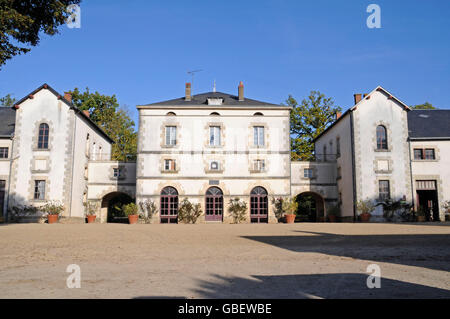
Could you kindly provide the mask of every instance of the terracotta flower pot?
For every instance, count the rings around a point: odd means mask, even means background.
[[[58,217],[60,216],[56,215],[53,215],[49,214],[48,216],[47,214],[48,224],[50,224],[57,223],[58,221]]]
[[[295,222],[295,218],[297,216],[294,214],[287,214],[285,215],[286,219],[286,223],[290,224]]]
[[[334,223],[335,223],[337,219],[335,215],[330,215],[328,216],[329,222]]]
[[[88,215],[87,217],[88,223],[94,223],[96,219],[96,215]]]
[[[368,213],[364,213],[360,215],[361,222],[369,222],[371,216],[372,215]]]
[[[426,221],[426,217],[424,216],[417,216],[417,222],[425,222]]]
[[[130,215],[128,216],[129,224],[137,224],[138,220],[138,215]]]

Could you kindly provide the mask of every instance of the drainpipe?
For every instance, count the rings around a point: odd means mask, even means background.
[[[352,169],[353,181],[352,179],[353,185],[353,219],[355,223],[357,221],[356,210],[356,201],[357,197],[356,182],[356,177],[355,160],[355,156],[354,135],[354,122],[353,113],[351,110],[350,115],[350,119],[351,137],[351,141],[352,161]]]
[[[411,144],[410,138],[408,136],[408,142],[409,160],[410,175],[411,185],[411,193],[412,205],[415,210],[414,189],[413,178],[412,169]]]
[[[71,178],[70,183],[70,189],[69,208],[69,218],[71,218],[72,205],[73,189],[73,184],[74,168],[75,160],[74,156],[75,144],[75,137],[77,122],[77,118],[75,110],[74,110],[73,114],[74,118],[74,126],[72,140],[72,155],[71,153],[72,161],[71,175],[70,178]]]
[[[9,217],[9,206],[11,187],[12,173],[12,169],[13,161],[19,157],[13,158],[14,154],[14,147],[15,135],[13,132],[11,135],[12,146],[11,144],[11,151],[10,168],[9,172],[8,191],[6,205],[6,212],[5,219],[5,223],[8,223]]]

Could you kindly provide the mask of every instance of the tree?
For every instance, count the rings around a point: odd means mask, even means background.
[[[11,94],[7,94],[7,95],[1,98],[0,99],[0,107],[13,107],[15,102],[16,102],[16,99],[11,96]]]
[[[436,109],[436,107],[434,107],[431,103],[427,102],[423,103],[425,104],[421,104],[413,106],[411,107],[414,109]]]
[[[312,91],[307,99],[304,99],[300,105],[290,94],[286,101],[287,105],[293,107],[290,117],[291,151],[291,156],[292,160],[312,160],[314,157],[314,139],[326,129],[331,124],[336,120],[336,113],[341,111],[341,107],[334,107],[334,101],[330,98],[326,98],[325,95],[317,91]]]
[[[39,44],[41,31],[48,35],[52,36],[58,33],[58,27],[65,23],[70,14],[67,10],[68,5],[73,4],[79,4],[81,0],[0,0],[0,68],[8,60],[17,55],[28,53],[31,49],[23,46],[18,46],[21,44],[28,46],[35,46]]]
[[[91,120],[101,127],[115,142],[112,146],[112,160],[123,161],[132,160],[136,159],[137,149],[137,134],[134,127],[135,123],[131,119],[127,110],[120,107],[115,95],[109,96],[100,94],[99,92],[91,93],[87,87],[85,92],[81,93],[77,87],[71,92],[72,96],[72,103],[81,110],[89,110]]]

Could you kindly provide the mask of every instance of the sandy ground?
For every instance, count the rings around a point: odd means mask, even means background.
[[[450,224],[305,224],[285,225],[137,225],[115,224],[32,224],[0,225],[0,298],[162,298],[166,297],[189,298],[450,298]],[[68,289],[65,283],[69,274],[65,270],[70,263],[81,266],[81,289]],[[381,289],[368,289],[366,283],[368,277],[367,268],[370,264],[378,264],[381,270]]]

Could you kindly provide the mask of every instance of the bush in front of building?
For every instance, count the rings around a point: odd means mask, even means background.
[[[247,204],[246,202],[236,197],[237,198],[231,199],[230,198],[228,209],[229,213],[230,213],[234,223],[237,224],[242,222],[246,220]]]
[[[146,223],[146,224],[150,224],[154,215],[156,215],[159,211],[155,202],[151,200],[147,199],[147,200],[139,202],[138,204],[141,212],[138,217]]]
[[[202,214],[203,213],[201,207],[202,206],[198,203],[196,204],[192,204],[187,198],[184,198],[181,202],[179,207],[178,210],[178,218],[179,222],[182,222],[187,224],[190,223],[195,224],[198,219]]]
[[[368,200],[362,200],[358,201],[356,206],[358,211],[360,212],[360,217],[361,221],[369,221],[371,214],[374,211],[375,207],[371,200],[367,199]]]

